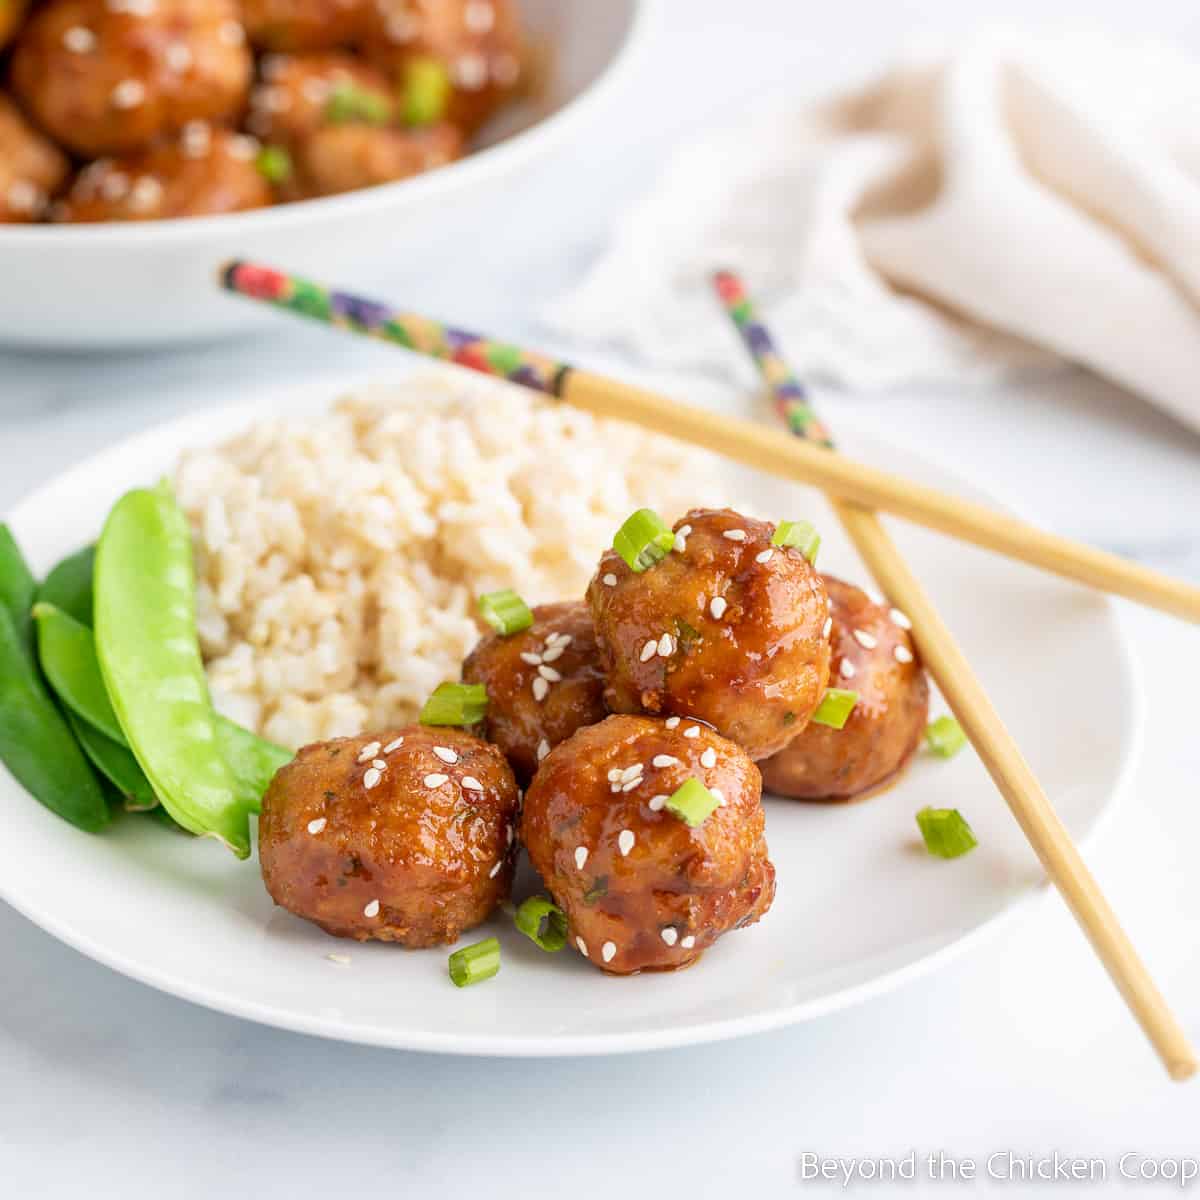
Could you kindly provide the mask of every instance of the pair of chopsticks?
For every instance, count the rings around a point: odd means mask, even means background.
[[[926,665],[1034,849],[1172,1077],[1183,1081],[1198,1068],[1195,1053],[1087,868],[1062,823],[925,590],[905,562],[873,510],[880,509],[1088,585],[1133,599],[1193,621],[1200,621],[1200,589],[1103,552],[1045,532],[979,504],[959,499],[842,457],[762,325],[736,277],[725,273],[716,278],[719,292],[797,438],[789,439],[751,423],[698,409],[536,353],[251,263],[234,262],[221,269],[221,283],[229,290],[292,312],[520,384],[602,417],[619,419],[692,443],[760,469],[821,488],[880,588],[910,618],[914,640]]]

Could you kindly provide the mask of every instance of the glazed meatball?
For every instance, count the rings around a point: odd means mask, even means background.
[[[7,44],[20,24],[28,7],[28,0],[0,0],[0,48]]]
[[[231,0],[51,0],[34,12],[18,37],[13,54],[11,76],[16,95],[40,124],[61,143],[83,156],[122,152],[142,147],[191,120],[221,120],[236,116],[243,106],[251,78],[252,62]]]
[[[506,99],[510,98],[521,81],[524,50],[518,11],[513,0],[377,0],[368,11],[365,51],[402,85],[407,65],[415,59],[433,59],[443,64],[451,87],[445,118],[469,133],[479,127]]]
[[[296,171],[296,186],[305,196],[324,196],[403,179],[452,161],[461,154],[461,139],[455,127],[446,124],[413,131],[359,123],[321,126],[301,142],[293,152]]]
[[[827,574],[823,579],[832,604],[832,644],[831,685],[858,692],[858,701],[842,730],[811,723],[780,752],[760,763],[766,790],[783,796],[813,800],[845,800],[861,796],[886,784],[903,769],[917,748],[928,718],[929,688],[901,613],[874,602],[863,590]]]
[[[17,223],[38,220],[44,212],[48,199],[64,181],[68,171],[68,163],[62,154],[33,128],[7,98],[0,94],[0,223]]]
[[[465,660],[462,673],[464,682],[486,685],[488,696],[485,736],[505,753],[519,781],[526,785],[550,750],[580,728],[603,720],[607,713],[603,699],[604,683],[590,612],[584,601],[535,606],[531,628],[510,636],[495,634],[485,637]]]
[[[547,756],[526,795],[520,830],[532,862],[568,922],[570,942],[597,967],[614,974],[687,966],[726,932],[754,923],[768,911],[774,897],[775,873],[765,842],[760,773],[744,751],[702,724],[688,719],[615,716],[578,731]],[[700,779],[724,802],[694,828],[665,808],[665,800],[690,778]]]
[[[276,774],[265,796],[259,826],[259,854],[264,883],[275,902],[336,936],[397,942],[411,948],[454,942],[461,933],[481,923],[510,892],[519,801],[518,787],[502,754],[494,747],[459,729],[412,726],[402,729],[308,745]]]
[[[675,549],[643,573],[634,573],[614,550],[605,553],[587,592],[608,684],[605,699],[611,711],[700,716],[758,760],[782,749],[808,721],[822,699],[829,673],[828,600],[821,578],[798,549],[772,547],[773,525],[724,510],[693,510],[677,524]]]
[[[255,165],[256,146],[252,139],[201,123],[186,127],[182,135],[141,152],[115,158],[98,159],[80,172],[57,214],[59,220],[78,223],[123,220],[150,220],[242,211],[268,206],[273,200],[271,188]]]
[[[358,41],[365,34],[367,13],[371,7],[370,0],[241,0],[241,12],[247,35],[255,47],[270,51],[304,51],[337,49]]]

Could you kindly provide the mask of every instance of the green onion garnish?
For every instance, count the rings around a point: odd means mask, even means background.
[[[419,717],[420,724],[438,726],[467,726],[476,724],[483,719],[486,713],[488,700],[486,688],[483,684],[468,684],[445,682],[438,686],[426,702]]]
[[[946,859],[956,858],[975,848],[978,843],[968,823],[957,809],[936,809],[925,807],[916,813],[916,819],[927,849],[933,855]]]
[[[664,558],[674,545],[675,535],[656,513],[649,509],[640,509],[625,521],[613,539],[613,547],[634,573],[640,573]]]
[[[515,917],[516,927],[543,950],[549,952],[556,952],[562,949],[566,943],[568,929],[565,914],[545,897],[533,896],[524,901],[517,910]]]
[[[699,780],[692,776],[667,799],[665,806],[667,810],[691,827],[699,827],[719,805],[715,795]]]
[[[325,119],[334,124],[358,122],[374,125],[384,125],[389,121],[391,114],[389,102],[384,96],[358,87],[352,84],[343,82],[335,85],[326,102],[324,110]]]
[[[276,145],[265,145],[260,150],[255,160],[256,169],[271,184],[278,185],[290,178],[293,168],[290,156],[286,148]]]
[[[500,968],[500,943],[496,937],[490,937],[472,945],[462,948],[449,955],[448,968],[451,980],[458,988],[466,987],[483,981],[496,975]]]
[[[533,614],[520,596],[510,588],[481,595],[478,599],[479,610],[485,621],[500,634],[507,636],[529,628],[533,622]]]
[[[957,720],[950,716],[943,716],[927,725],[924,735],[927,746],[931,753],[943,758],[950,758],[957,754],[966,743],[967,738]]]
[[[449,73],[444,63],[434,58],[418,57],[408,61],[404,68],[402,97],[404,122],[411,126],[422,126],[431,124],[441,119],[445,114],[451,94],[451,83]]]
[[[843,729],[859,698],[857,691],[835,688],[828,688],[816,710],[811,717],[812,722],[839,730]]]
[[[815,528],[808,520],[799,521],[783,521],[779,523],[771,539],[771,544],[780,547],[793,547],[799,549],[810,564],[815,564],[821,541],[820,537]]]

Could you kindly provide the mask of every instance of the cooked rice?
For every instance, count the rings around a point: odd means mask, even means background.
[[[713,458],[678,443],[544,401],[509,385],[439,374],[345,398],[323,416],[267,421],[216,448],[187,453],[177,470],[177,492],[194,531],[198,592],[198,623],[214,700],[222,713],[288,746],[413,721],[431,690],[444,679],[458,679],[461,660],[480,636],[474,602],[479,593],[512,586],[531,603],[581,596],[600,553],[626,515],[648,505],[672,520],[693,504],[721,502],[723,490]]]

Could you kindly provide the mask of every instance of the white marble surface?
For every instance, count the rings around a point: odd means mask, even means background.
[[[880,1156],[942,1149],[957,1156],[1060,1151],[1115,1160],[1122,1153],[1199,1154],[1200,1084],[1169,1086],[1059,901],[1050,896],[1031,916],[943,971],[878,1002],[803,1027],[713,1047],[602,1061],[517,1062],[446,1059],[341,1046],[257,1027],[162,996],[82,959],[0,904],[0,1195],[109,1197],[359,1193],[601,1196],[617,1185],[630,1195],[792,1195],[802,1151]],[[1043,21],[1045,2],[852,1],[821,8],[788,0],[665,0],[659,47],[633,89],[595,125],[576,162],[549,163],[495,203],[488,237],[435,243],[421,260],[397,264],[393,296],[501,333],[536,337],[535,313],[596,251],[611,212],[639,189],[666,148],[691,127],[782,83],[804,92],[863,69],[912,32],[966,29],[983,20]],[[1200,439],[1113,387],[1068,371],[1001,391],[831,399],[959,464],[1055,528],[1200,580]],[[389,351],[316,329],[283,324],[277,337],[169,355],[52,358],[0,352],[0,512],[45,477],[125,434],[207,401],[240,379],[388,364]],[[1122,613],[1150,684],[1150,733],[1132,797],[1088,857],[1192,1036],[1200,1042],[1200,887],[1193,864],[1200,835],[1195,680],[1200,671],[1200,632],[1127,606]],[[1076,0],[1051,6],[1053,17],[1178,38],[1200,53],[1200,12],[1190,0]],[[989,1185],[1017,1196],[1021,1184]]]

